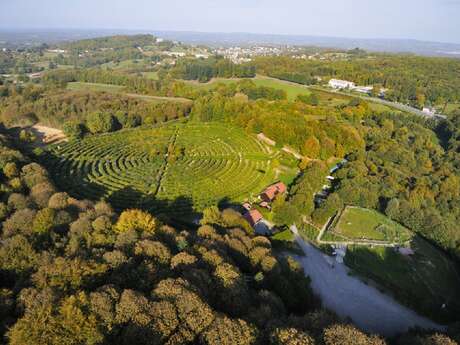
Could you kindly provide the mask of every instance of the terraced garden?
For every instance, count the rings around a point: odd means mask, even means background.
[[[80,141],[56,145],[50,148],[43,157],[43,164],[47,166],[57,184],[63,189],[78,197],[94,200],[105,199],[109,201],[118,209],[138,207],[170,215],[183,215],[201,211],[206,207],[222,201],[238,202],[257,194],[276,178],[272,168],[272,160],[278,154],[268,152],[266,148],[254,138],[246,134],[242,130],[215,123],[208,124],[175,123],[156,128],[125,130],[112,134],[90,137]]]

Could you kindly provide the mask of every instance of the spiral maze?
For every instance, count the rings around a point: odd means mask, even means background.
[[[76,197],[97,200],[103,199],[108,201],[118,210],[136,207],[147,209],[155,212],[179,215],[200,211],[223,200],[238,202],[258,193],[265,186],[274,180],[271,164],[273,156],[266,151],[262,144],[239,129],[218,123],[204,124],[188,124],[169,125],[157,128],[128,130],[106,135],[92,137],[76,142],[55,145],[49,149],[43,157],[42,162],[48,169],[59,187]]]

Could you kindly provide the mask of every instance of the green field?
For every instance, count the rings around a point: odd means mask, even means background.
[[[378,212],[373,210],[354,207],[346,207],[340,215],[338,220],[332,225],[332,231],[334,234],[349,240],[367,240],[386,241],[392,243],[404,243],[410,240],[412,236],[411,232],[401,225],[393,221],[384,215]]]
[[[276,179],[272,166],[272,160],[277,157],[277,153],[269,154],[261,143],[241,130],[221,124],[208,124],[174,123],[157,128],[126,130],[112,134],[89,137],[80,141],[53,146],[43,158],[43,164],[47,166],[58,185],[64,190],[68,190],[75,196],[92,200],[107,199],[118,209],[139,207],[161,213],[185,215],[189,214],[220,202],[231,201],[238,202],[257,194],[265,187]]]
[[[442,322],[454,319],[460,311],[460,291],[458,287],[460,283],[460,278],[453,262],[442,252],[420,237],[414,237],[410,245],[415,251],[415,255],[408,258],[398,253],[392,248],[377,247],[373,248],[361,247],[349,247],[345,259],[346,264],[359,274],[372,279],[390,291],[397,299],[413,308],[419,312]],[[444,309],[440,308],[444,303],[448,307]]]
[[[273,88],[283,90],[285,91],[289,100],[295,100],[298,95],[310,95],[311,91],[305,86],[287,82],[267,77],[258,76],[254,78],[249,79],[254,82],[258,86],[270,87]],[[216,86],[217,84],[222,83],[228,85],[245,79],[240,79],[234,78],[230,79],[222,78],[216,78],[211,81],[207,83],[187,82],[193,85],[200,88],[209,90]]]
[[[185,98],[175,97],[166,97],[145,95],[126,92],[123,86],[108,84],[96,83],[76,82],[72,82],[67,84],[67,90],[82,91],[87,90],[99,92],[115,93],[119,93],[124,95],[128,97],[136,98],[151,102],[193,102],[190,100]]]
[[[86,90],[103,92],[107,92],[111,93],[116,92],[121,92],[124,88],[123,86],[107,84],[97,83],[74,82],[73,82],[67,84],[67,89],[72,90]]]

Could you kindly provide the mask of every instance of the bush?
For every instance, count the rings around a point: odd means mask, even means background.
[[[100,112],[96,112],[91,114],[87,117],[87,126],[90,132],[94,134],[107,133],[113,131],[115,128],[115,118],[111,114],[107,113]]]
[[[83,123],[78,122],[74,121],[75,122],[68,122],[64,124],[63,129],[64,134],[71,139],[77,139],[82,138],[85,132],[85,127]]]

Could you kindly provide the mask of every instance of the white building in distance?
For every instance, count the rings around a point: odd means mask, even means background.
[[[356,86],[354,82],[353,82],[342,80],[335,79],[331,79],[328,84],[331,88],[338,89],[347,89],[345,88],[354,89]]]

